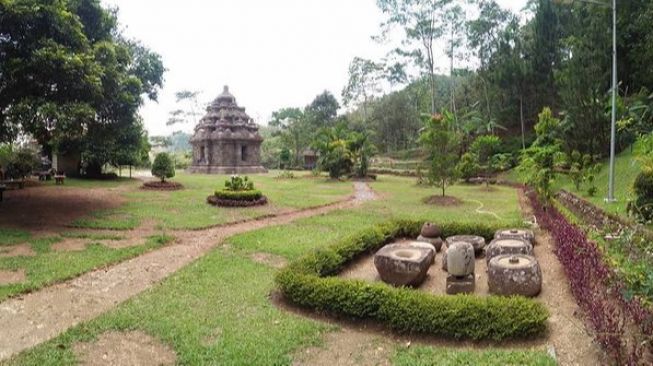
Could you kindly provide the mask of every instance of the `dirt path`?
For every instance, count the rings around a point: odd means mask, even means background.
[[[6,227],[30,231],[34,237],[52,236],[59,232],[69,229],[68,225],[77,219],[88,216],[91,212],[117,208],[125,203],[125,197],[121,194],[134,186],[125,184],[117,187],[105,188],[82,188],[63,186],[48,186],[42,185],[20,190],[12,190],[5,193],[4,201],[0,205],[0,222]]]
[[[90,320],[111,309],[126,300],[151,287],[179,269],[202,256],[230,236],[274,225],[283,225],[302,218],[324,214],[334,210],[354,207],[365,201],[376,198],[374,193],[365,183],[355,182],[355,194],[348,200],[322,207],[281,214],[277,216],[200,231],[186,231],[174,232],[177,239],[175,244],[162,248],[102,270],[90,272],[70,281],[60,284],[17,298],[0,303],[0,361],[50,339],[81,322]]]

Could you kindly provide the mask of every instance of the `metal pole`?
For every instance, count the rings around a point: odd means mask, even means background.
[[[611,125],[610,159],[609,174],[609,182],[607,202],[614,202],[617,200],[614,196],[615,162],[616,125],[616,106],[617,84],[617,54],[616,31],[617,15],[616,0],[612,0],[613,30],[613,50],[612,85],[612,102]]]

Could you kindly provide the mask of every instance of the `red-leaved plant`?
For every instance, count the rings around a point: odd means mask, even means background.
[[[615,363],[621,365],[641,365],[644,351],[642,337],[632,325],[637,324],[645,336],[653,334],[652,318],[653,314],[635,298],[627,299],[623,296],[624,290],[622,284],[614,278],[613,272],[607,264],[596,244],[590,241],[582,229],[572,224],[557,210],[551,206],[545,206],[537,198],[535,193],[531,191],[528,195],[539,225],[550,233],[556,246],[555,252],[563,266],[570,283],[571,290],[579,306],[585,314],[588,324],[592,330],[596,341]]]

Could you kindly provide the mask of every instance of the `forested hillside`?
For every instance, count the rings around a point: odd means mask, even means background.
[[[400,48],[388,48],[387,57],[381,60],[353,59],[349,71],[349,81],[342,91],[343,106],[348,111],[344,115],[316,120],[311,113],[302,114],[302,108],[296,108],[292,114],[286,107],[274,116],[271,125],[285,141],[276,147],[298,153],[310,145],[319,128],[344,123],[352,130],[368,134],[377,151],[384,154],[417,147],[422,113],[441,113],[445,110],[453,112],[456,128],[464,134],[462,154],[476,136],[490,134],[502,136],[502,150],[516,153],[535,139],[533,127],[543,107],[550,107],[561,123],[558,133],[565,151],[604,156],[608,154],[610,121],[612,22],[610,3],[603,5],[577,1],[532,0],[519,14],[502,8],[494,1],[436,1],[380,0],[376,2],[386,18],[375,38],[399,42]],[[650,128],[653,81],[653,46],[653,31],[649,24],[653,18],[653,2],[642,0],[618,3],[617,16],[619,150],[631,144],[637,136]],[[387,93],[389,84],[396,91]],[[449,68],[441,68],[444,59]]]

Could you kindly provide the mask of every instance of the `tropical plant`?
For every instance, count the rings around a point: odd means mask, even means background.
[[[249,180],[247,176],[242,177],[238,175],[232,175],[229,179],[225,181],[225,190],[232,191],[247,191],[254,190],[254,186],[253,182]]]
[[[368,176],[369,162],[370,158],[376,153],[376,148],[371,142],[369,135],[365,132],[353,132],[350,134],[348,146],[351,151],[354,162],[354,174],[358,177],[364,178]]]
[[[472,153],[466,152],[468,153],[463,154],[456,168],[457,168],[458,174],[465,182],[469,182],[470,179],[477,177],[480,171],[480,166],[477,161],[476,157]]]
[[[354,155],[350,149],[349,136],[349,132],[344,124],[339,124],[333,127],[323,128],[314,141],[313,146],[319,153],[319,158],[318,163],[321,168],[329,172],[330,179],[338,179],[346,175],[351,173],[354,165]]]
[[[475,155],[481,171],[484,173],[485,177],[486,185],[489,185],[489,178],[496,173],[498,160],[493,158],[497,152],[499,147],[500,147],[501,141],[499,137],[492,135],[483,135],[476,138],[470,147],[470,151]]]
[[[560,141],[556,136],[557,128],[560,124],[559,120],[553,117],[550,108],[545,107],[538,116],[539,120],[535,127],[537,137],[534,143],[531,147],[524,151],[519,169],[525,175],[525,183],[535,188],[539,198],[546,203],[549,201],[552,195],[552,185],[556,175],[555,170],[556,157],[560,155]]]

